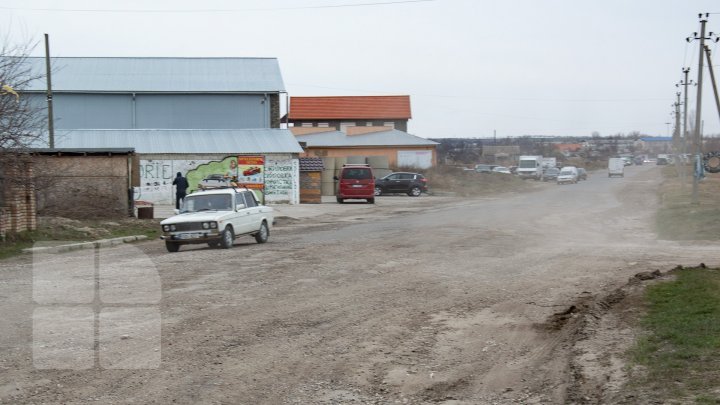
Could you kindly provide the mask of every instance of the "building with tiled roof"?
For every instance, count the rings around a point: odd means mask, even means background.
[[[289,123],[296,127],[318,127],[333,128],[344,132],[350,127],[388,127],[407,132],[407,124],[411,116],[410,97],[406,95],[398,95],[396,96],[334,96],[312,97],[291,97],[288,119]]]

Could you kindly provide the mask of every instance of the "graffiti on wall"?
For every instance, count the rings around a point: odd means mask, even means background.
[[[175,192],[172,182],[177,172],[181,172],[187,179],[190,186],[187,193],[197,190],[201,181],[211,175],[219,175],[230,178],[236,178],[238,182],[251,188],[264,189],[267,202],[278,202],[299,203],[299,163],[297,159],[274,159],[270,157],[256,156],[231,156],[219,161],[207,160],[140,160],[140,179],[141,187],[134,187],[134,199],[159,204],[174,204]]]
[[[191,170],[196,169],[199,165],[211,162],[208,160],[141,160],[139,169],[140,177],[140,186],[134,188],[134,199],[139,200],[162,204],[174,204],[174,189],[172,184],[177,172],[181,172],[184,176]]]

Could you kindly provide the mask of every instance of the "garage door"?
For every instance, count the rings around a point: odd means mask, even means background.
[[[432,151],[398,151],[398,166],[403,167],[413,167],[421,169],[426,169],[432,167]]]

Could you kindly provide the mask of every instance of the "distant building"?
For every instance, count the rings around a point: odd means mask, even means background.
[[[288,121],[293,127],[310,127],[331,128],[345,132],[348,127],[386,127],[407,132],[408,128],[408,121],[411,117],[410,97],[405,95],[397,96],[338,96],[316,97],[291,97],[289,110]]]

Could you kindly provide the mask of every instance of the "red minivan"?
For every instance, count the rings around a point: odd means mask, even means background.
[[[335,176],[335,180],[339,182],[336,197],[338,203],[343,203],[345,199],[364,199],[369,203],[373,204],[375,201],[375,184],[372,169],[369,165],[362,165],[357,164],[353,165],[343,165],[339,177]]]

